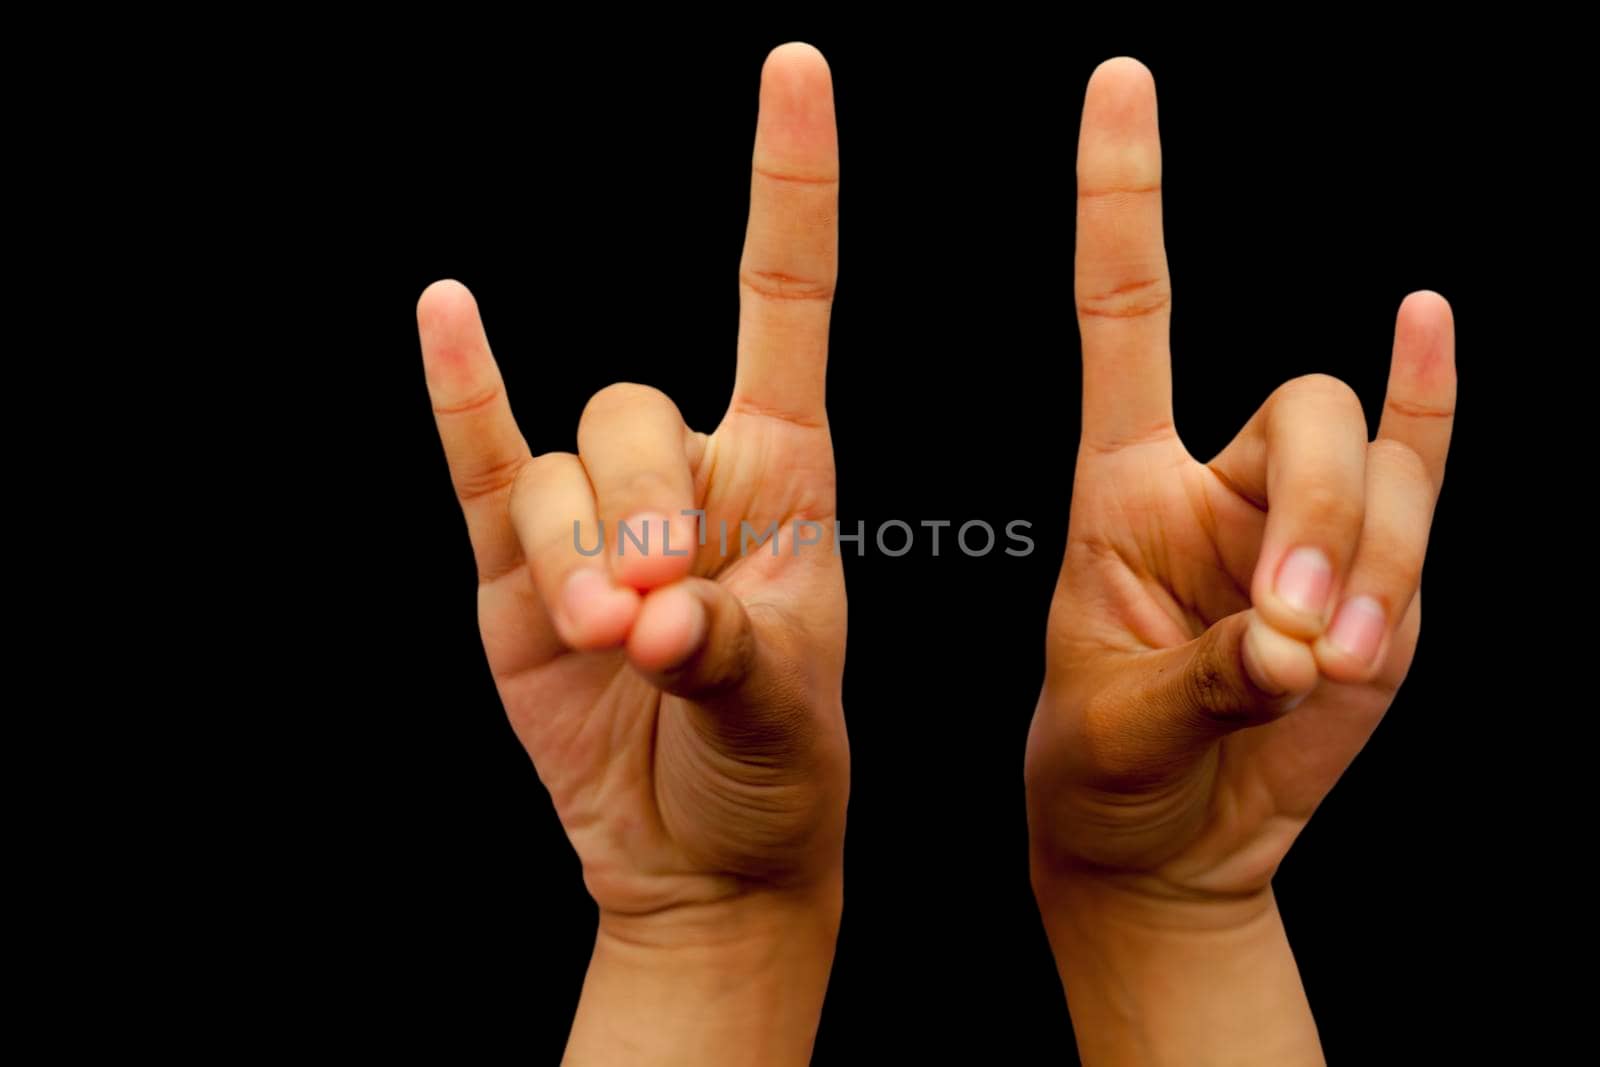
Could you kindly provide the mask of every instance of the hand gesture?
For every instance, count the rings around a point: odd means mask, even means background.
[[[1355,392],[1335,378],[1314,374],[1280,386],[1221,453],[1207,463],[1190,456],[1175,433],[1168,343],[1171,293],[1162,234],[1159,145],[1154,86],[1148,70],[1129,58],[1102,64],[1087,89],[1079,146],[1076,293],[1083,354],[1083,422],[1066,554],[1048,625],[1047,677],[1030,734],[1026,768],[1036,877],[1077,876],[1109,881],[1159,896],[1231,898],[1263,891],[1296,835],[1375,728],[1411,664],[1420,625],[1419,582],[1434,503],[1444,472],[1455,395],[1452,312],[1436,293],[1413,292],[1399,308],[1385,409],[1373,440]]]
[[[418,319],[427,383],[479,572],[479,623],[490,669],[513,727],[549,792],[600,910],[600,939],[568,1057],[617,1055],[618,1031],[636,1023],[648,1048],[723,1063],[730,1050],[779,1063],[808,1049],[838,920],[849,757],[840,698],[847,614],[841,560],[834,548],[835,474],[823,396],[829,320],[836,275],[838,160],[830,71],[815,48],[792,43],[772,51],[763,70],[747,235],[738,280],[741,296],[736,375],[726,416],[709,435],[688,429],[671,399],[644,384],[613,384],[590,399],[577,425],[577,451],[532,456],[515,422],[473,298],[458,282],[437,282],[419,300]],[[730,980],[762,1000],[750,1010],[703,1015],[706,996],[727,1000]],[[674,1033],[701,1024],[752,1031],[733,1040],[698,1030],[675,1045]],[[617,998],[658,1007],[654,1020],[615,1011]],[[641,961],[646,946],[678,952],[657,968]],[[716,1061],[698,1050],[719,1046]]]

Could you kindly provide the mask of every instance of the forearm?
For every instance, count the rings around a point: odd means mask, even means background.
[[[1083,879],[1042,886],[1036,879],[1036,893],[1066,994],[1083,1063],[1089,1067],[1227,1064],[1234,1067],[1257,1064],[1285,1067],[1324,1063],[1315,1025],[1271,889],[1254,898],[1224,902],[1169,901]]]
[[[839,919],[839,895],[835,886],[817,896],[749,899],[672,916],[667,924],[649,919],[619,920],[603,917],[564,1059],[565,1067],[662,1067],[679,1064],[700,1067],[784,1067],[809,1063],[833,955]]]

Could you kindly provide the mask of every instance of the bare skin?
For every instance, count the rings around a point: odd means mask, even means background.
[[[1452,311],[1434,292],[1412,293],[1398,311],[1386,405],[1374,439],[1351,388],[1324,375],[1297,379],[1279,388],[1224,451],[1206,463],[1190,455],[1174,431],[1169,346],[1171,294],[1161,224],[1160,154],[1153,78],[1138,61],[1119,57],[1098,67],[1087,88],[1079,146],[1076,290],[1084,363],[1084,412],[1067,549],[1048,625],[1047,674],[1025,756],[1034,885],[1087,1064],[1321,1063],[1316,1031],[1271,893],[1272,876],[1300,830],[1378,725],[1412,663],[1420,625],[1420,573],[1451,432],[1456,389]]]
[[[551,796],[600,912],[599,937],[566,1055],[567,1064],[784,1064],[808,1062],[831,961],[842,899],[842,845],[850,766],[841,699],[846,610],[841,558],[829,548],[835,511],[834,462],[823,396],[828,329],[836,272],[838,157],[830,71],[816,49],[796,42],[773,50],[763,69],[747,234],[739,276],[741,307],[736,376],[726,416],[711,434],[692,432],[668,397],[643,385],[620,383],[591,398],[577,427],[577,452],[532,456],[513,418],[473,297],[458,282],[437,282],[419,299],[418,322],[428,388],[479,568],[479,621],[488,661],[508,716]],[[742,522],[757,535],[777,524],[777,549],[738,544]],[[648,550],[619,535],[618,521],[648,538]],[[705,512],[706,544],[699,542],[693,508]],[[823,542],[795,552],[796,520],[801,538]],[[585,557],[595,544],[603,523],[605,551]],[[732,531],[727,555],[720,546],[723,523]]]
[[[436,282],[420,298],[418,321],[429,391],[479,567],[482,640],[503,702],[567,830],[600,913],[599,935],[566,1056],[567,1064],[786,1064],[808,1062],[840,915],[849,758],[841,704],[846,605],[839,557],[824,546],[796,550],[797,519],[832,534],[835,471],[823,398],[829,315],[836,271],[838,157],[828,67],[814,48],[791,43],[773,51],[763,72],[741,293],[737,374],[726,416],[711,434],[693,432],[662,393],[626,382],[595,395],[579,420],[576,452],[532,456],[514,420],[472,296],[456,282]],[[1206,463],[1189,456],[1174,432],[1168,348],[1170,293],[1160,219],[1160,158],[1152,78],[1138,62],[1116,58],[1090,79],[1080,140],[1077,294],[1084,351],[1084,421],[1069,539],[1048,633],[1048,670],[1028,746],[1026,769],[1034,885],[1087,1064],[1320,1063],[1321,1049],[1271,893],[1271,877],[1296,835],[1377,725],[1411,663],[1420,623],[1419,575],[1449,440],[1455,389],[1451,309],[1436,293],[1412,293],[1398,312],[1386,413],[1373,441],[1351,390],[1329,377],[1298,379],[1278,390],[1229,447]],[[777,531],[777,551],[739,552],[740,525]],[[618,537],[620,520],[651,537],[645,550]],[[690,509],[702,511],[709,537],[700,545]]]

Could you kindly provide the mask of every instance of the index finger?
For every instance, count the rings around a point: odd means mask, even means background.
[[[1092,75],[1086,90],[1078,145],[1075,293],[1083,359],[1083,443],[1106,450],[1174,433],[1169,346],[1171,288],[1164,245],[1161,198],[1161,158],[1154,82],[1148,67],[1127,56],[1101,62]]]
[[[428,392],[456,494],[466,520],[480,579],[489,580],[513,570],[521,561],[521,551],[506,506],[515,475],[530,458],[529,449],[513,417],[499,369],[489,348],[476,302],[464,285],[450,279],[432,283],[418,300],[417,319]]]
[[[836,277],[838,180],[839,168],[831,73],[821,53],[811,45],[795,42],[773,49],[763,67],[753,162],[749,219],[739,274],[741,300],[738,363],[732,410],[777,416],[806,425],[825,424],[825,375],[829,324]]]

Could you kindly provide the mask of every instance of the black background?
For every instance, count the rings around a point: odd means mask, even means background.
[[[1271,47],[1016,31],[861,37],[787,30],[650,39],[541,36],[496,48],[448,35],[409,51],[306,45],[236,101],[217,166],[237,195],[217,205],[219,230],[244,247],[243,331],[272,339],[254,374],[292,394],[268,414],[285,459],[265,508],[284,554],[305,561],[265,673],[286,691],[258,726],[275,759],[211,951],[218,972],[276,975],[247,997],[252,1039],[337,1041],[341,1047],[510,1048],[520,1062],[558,1062],[595,926],[575,858],[497,701],[476,632],[473,563],[429,412],[415,331],[414,302],[430,280],[457,277],[476,293],[522,428],[535,451],[573,448],[578,413],[594,390],[623,379],[662,387],[697,429],[713,429],[730,391],[758,73],[768,48],[797,37],[821,46],[834,71],[842,159],[840,268],[828,381],[843,519],[1031,521],[1033,556],[846,557],[850,626],[845,695],[853,762],[844,920],[815,1062],[1075,1062],[1070,1024],[1028,884],[1021,772],[1024,740],[1041,679],[1044,621],[1064,543],[1081,397],[1072,292],[1073,160],[1084,82],[1100,59],[1130,53],[1153,68],[1160,100],[1178,429],[1197,457],[1215,453],[1281,381],[1318,370],[1349,381],[1377,426],[1397,304],[1414,288],[1438,289],[1456,309],[1461,411],[1426,571],[1427,609],[1417,664],[1387,718],[1282,865],[1277,894],[1331,1061],[1455,1061],[1508,1036],[1539,982],[1512,965],[1517,865],[1487,860],[1516,850],[1527,817],[1497,782],[1520,764],[1518,737],[1504,730],[1480,566],[1501,535],[1492,524],[1509,376],[1491,333],[1506,309],[1486,270],[1506,221],[1505,151],[1517,121],[1497,60],[1416,41]]]

